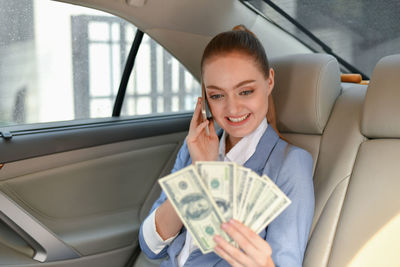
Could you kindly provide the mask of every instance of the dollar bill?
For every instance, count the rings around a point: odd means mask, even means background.
[[[263,179],[259,177],[255,177],[253,181],[253,185],[251,191],[249,191],[245,205],[243,208],[243,221],[245,225],[249,225],[253,222],[254,218],[251,215],[255,209],[256,205],[259,201],[259,200],[264,198],[265,190],[266,187],[268,187],[268,183]]]
[[[282,211],[286,209],[286,208],[291,202],[286,199],[281,199],[276,205],[272,206],[273,209],[267,213],[269,215],[265,217],[265,220],[261,220],[254,225],[253,228],[256,230],[253,230],[257,233],[259,233],[264,229],[278,216],[279,216]]]
[[[269,177],[263,174],[262,178],[268,183],[268,187],[264,193],[263,191],[263,200],[258,202],[255,210],[258,211],[258,214],[253,214],[252,222],[249,226],[257,233],[261,232],[271,222],[291,204],[291,201]]]
[[[256,206],[253,210],[249,215],[246,223],[252,230],[257,231],[263,221],[265,221],[271,217],[271,213],[274,207],[279,203],[280,199],[279,195],[273,190],[271,188],[268,184],[263,190],[258,201],[257,200]],[[267,219],[264,219],[265,216]]]
[[[244,223],[258,234],[283,211],[292,202],[267,175],[260,177],[255,172],[231,162],[195,162],[197,163],[159,180],[161,186],[185,226],[202,252],[207,253],[212,251],[215,246],[213,239],[214,235],[218,234],[233,245],[238,246],[220,227],[222,223],[234,218]]]
[[[237,220],[243,223],[244,221],[245,211],[245,207],[248,200],[249,193],[252,189],[254,182],[257,176],[257,174],[252,171],[249,171],[247,178],[246,184],[244,185],[243,194],[242,192],[241,202],[239,205],[239,210]]]
[[[233,218],[238,219],[239,215],[241,200],[242,200],[243,192],[246,186],[248,179],[248,175],[250,172],[250,170],[241,166],[237,166],[236,171],[237,174],[234,180],[235,182],[235,191],[234,206],[234,208],[235,206]]]
[[[234,177],[236,177],[236,164],[232,162],[213,162],[207,161],[205,162],[196,162],[196,168],[212,197],[218,206],[220,211],[223,215],[226,221],[228,221],[233,218],[233,215],[235,211],[234,199],[235,185]]]
[[[220,213],[218,208],[197,172],[194,166],[191,165],[179,171],[169,175],[159,180],[160,185],[167,196],[178,215],[200,249],[204,254],[211,252],[215,246],[213,238],[216,233],[229,242],[234,242],[220,227],[224,220],[224,216]]]

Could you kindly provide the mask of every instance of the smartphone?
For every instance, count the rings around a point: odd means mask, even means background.
[[[207,101],[206,94],[204,85],[202,83],[202,95],[201,110],[203,122],[204,121],[212,118],[212,115],[209,109],[209,107]],[[206,133],[208,137],[210,135],[209,131],[209,127],[207,124],[206,129]]]

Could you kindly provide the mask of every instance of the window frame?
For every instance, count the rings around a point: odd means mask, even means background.
[[[142,125],[151,122],[156,122],[167,121],[171,123],[167,128],[170,133],[172,128],[175,132],[183,131],[187,131],[193,112],[184,110],[176,112],[170,112],[156,113],[141,115],[127,115],[121,116],[121,113],[126,94],[128,82],[132,74],[136,57],[143,39],[145,33],[133,24],[132,25],[137,29],[127,58],[126,59],[119,87],[114,100],[112,112],[109,117],[78,119],[42,122],[0,125],[0,143],[6,144],[11,141],[14,137],[21,137],[29,135],[40,135],[57,134],[62,132],[75,131],[81,131],[85,129],[118,126],[130,124],[135,124]],[[132,134],[130,138],[136,138],[149,137],[166,133],[162,130],[158,129],[145,129],[139,133]],[[12,158],[6,157],[0,155],[0,163],[6,163],[12,161]],[[85,147],[93,146],[100,143],[87,141]],[[119,141],[126,140],[127,134],[123,137],[118,137],[113,141]],[[37,156],[38,154],[27,152],[27,157]],[[74,22],[71,20],[71,30],[74,30]],[[81,101],[76,98],[74,85],[74,101]],[[60,152],[65,150],[61,149],[53,152]],[[184,120],[187,123],[176,122]],[[29,151],[28,146],[23,149]],[[77,82],[73,79],[73,85]],[[44,155],[48,153],[40,153],[40,155]],[[183,99],[186,95],[180,96]],[[8,153],[0,153],[5,155]],[[166,51],[164,47],[160,46]],[[180,64],[184,65],[178,60]],[[197,80],[194,75],[193,78]]]

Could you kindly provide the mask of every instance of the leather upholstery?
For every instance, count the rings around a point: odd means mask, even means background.
[[[399,196],[400,186],[400,181],[399,177],[400,169],[399,161],[400,157],[400,139],[377,139],[364,142],[360,148],[343,207],[328,266],[400,266],[400,261],[398,255],[400,248],[400,200]]]
[[[275,70],[275,87],[272,93],[276,106],[278,129],[282,132],[309,134],[322,134],[336,99],[341,90],[340,81],[339,67],[335,58],[329,55],[323,54],[300,54],[271,59],[271,65]]]
[[[339,97],[336,102],[326,128],[322,137],[317,165],[314,177],[315,205],[315,210],[311,233],[304,259],[303,266],[308,267],[319,267],[326,266],[329,259],[331,249],[335,235],[338,221],[357,153],[360,144],[364,139],[360,132],[360,119],[366,90],[366,86],[351,84],[342,84],[343,92]]]
[[[362,133],[369,138],[400,138],[400,54],[396,55],[388,56],[381,59],[377,64],[373,72],[366,97],[362,121]]]
[[[362,132],[370,138],[361,145],[359,149],[344,202],[327,266],[400,266],[400,261],[397,254],[400,250],[400,181],[399,177],[400,169],[399,161],[400,157],[400,95],[399,91],[400,55],[384,57],[375,68],[370,85],[368,89],[362,117]]]

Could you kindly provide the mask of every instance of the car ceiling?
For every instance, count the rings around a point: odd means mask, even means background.
[[[205,46],[213,36],[220,32],[228,30],[239,24],[243,24],[255,33],[264,45],[269,56],[278,56],[297,53],[307,53],[311,52],[308,48],[286,33],[281,31],[275,26],[255,13],[237,0],[154,0],[136,0],[138,2],[145,2],[143,6],[138,7],[127,3],[136,2],[134,0],[61,0],[63,2],[95,8],[117,15],[131,22],[158,42],[179,60],[195,77],[200,78],[200,70],[199,63]]]

